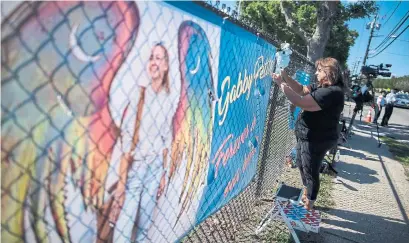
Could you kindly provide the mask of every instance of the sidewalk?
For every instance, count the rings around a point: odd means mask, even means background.
[[[320,242],[338,243],[343,242],[400,243],[409,242],[409,182],[404,174],[404,170],[401,164],[393,159],[392,155],[384,144],[378,149],[376,126],[362,124],[357,118],[355,122],[354,133],[345,146],[340,148],[341,156],[341,161],[334,165],[339,174],[333,187],[333,195],[336,205],[327,212],[328,218],[323,221],[319,238]],[[388,133],[387,129],[382,128],[380,133]],[[401,134],[407,132],[402,129]],[[346,107],[347,110],[354,107]],[[364,115],[368,111],[364,110]],[[399,130],[394,132],[399,134]]]

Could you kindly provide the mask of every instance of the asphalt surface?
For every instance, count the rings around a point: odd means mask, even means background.
[[[399,108],[395,107],[389,122],[389,126],[385,128],[381,127],[381,128],[380,132],[388,136],[398,140],[401,142],[409,143],[409,109],[407,109]],[[383,117],[384,111],[382,111],[378,122],[380,122],[382,117]]]
[[[389,121],[389,126],[385,127],[379,126],[379,131],[381,136],[387,136],[395,139],[401,142],[409,143],[409,109],[406,109],[394,107],[393,112]],[[346,102],[344,110],[344,117],[351,118],[355,104],[351,102]],[[362,122],[370,109],[368,106],[365,106],[362,113]],[[381,114],[378,120],[378,124],[380,124],[384,115],[385,109],[382,109]],[[353,124],[358,124],[359,122],[361,113],[358,113],[355,120]],[[373,119],[374,113],[372,109],[372,117]],[[376,128],[375,124],[373,127]]]

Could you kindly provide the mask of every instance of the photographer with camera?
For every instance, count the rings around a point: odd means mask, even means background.
[[[296,122],[295,133],[297,141],[296,151],[297,161],[304,187],[304,193],[302,198],[306,209],[311,210],[317,197],[320,185],[319,175],[321,164],[327,151],[334,147],[337,143],[339,134],[338,127],[340,115],[344,106],[344,89],[343,74],[338,61],[333,58],[324,58],[316,61],[316,73],[318,85],[314,84],[306,86],[302,85],[290,77],[284,70],[280,74],[273,74],[273,79],[281,89],[292,104],[300,107],[303,111],[300,117]]]
[[[349,138],[352,127],[352,125],[358,112],[361,111],[361,118],[364,104],[369,102],[375,109],[379,107],[379,111],[377,113],[373,122],[376,126],[378,135],[378,147],[382,146],[380,141],[378,125],[377,121],[380,115],[382,104],[382,97],[379,101],[379,97],[376,105],[374,101],[375,90],[372,83],[372,79],[380,76],[387,77],[391,77],[390,68],[393,66],[390,64],[385,64],[386,69],[382,63],[380,65],[376,65],[362,66],[361,71],[361,75],[366,77],[367,82],[362,87],[358,85],[352,85],[351,90],[352,98],[356,104],[353,113],[350,123],[346,132],[345,137]],[[393,91],[393,94],[385,99],[385,103],[391,103],[385,107],[385,114],[382,121],[382,126],[386,126],[392,112],[393,108],[393,104],[396,98]]]
[[[392,114],[395,101],[396,101],[396,90],[392,88],[391,93],[387,94],[385,99],[386,103],[385,109],[385,113],[382,120],[381,125],[382,126],[388,126],[388,122]]]

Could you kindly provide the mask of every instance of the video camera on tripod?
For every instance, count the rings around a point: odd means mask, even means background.
[[[385,69],[383,64],[379,64],[381,65],[376,65],[362,66],[361,70],[361,74],[366,76],[367,78],[367,82],[364,86],[354,85],[351,87],[352,91],[352,98],[355,102],[356,104],[356,108],[354,109],[361,110],[362,108],[364,103],[373,101],[374,98],[373,95],[368,91],[373,90],[372,80],[370,79],[380,76],[386,77],[390,77],[391,73],[389,69],[392,65],[390,64],[385,64],[386,68]]]
[[[370,77],[375,78],[380,75],[381,76],[385,77],[389,77],[391,76],[391,72],[388,72],[390,67],[393,65],[389,64],[385,64],[386,68],[383,67],[383,64],[379,64],[381,65],[376,65],[362,66],[361,71],[361,73],[369,78]]]

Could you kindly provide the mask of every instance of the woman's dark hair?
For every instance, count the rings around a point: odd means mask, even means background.
[[[324,71],[326,73],[328,80],[325,82],[319,84],[323,86],[337,85],[341,86],[343,89],[345,86],[343,74],[344,76],[344,74],[341,67],[339,63],[335,58],[327,57],[328,58],[323,58],[319,59],[315,62],[315,66],[316,68],[321,67]]]

